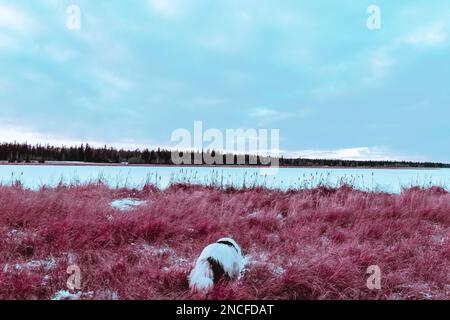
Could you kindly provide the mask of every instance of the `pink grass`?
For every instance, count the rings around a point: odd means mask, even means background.
[[[189,293],[187,277],[194,261],[204,246],[224,236],[232,236],[241,246],[249,260],[243,281],[219,284],[207,298],[212,299],[450,299],[450,194],[441,188],[404,190],[400,195],[361,192],[345,186],[337,189],[321,187],[316,189],[284,192],[259,188],[239,190],[187,185],[175,185],[163,191],[148,185],[141,190],[112,189],[100,184],[80,186],[47,188],[36,191],[23,189],[20,185],[13,187],[0,186],[0,299],[50,299],[60,290],[66,290],[66,266],[76,263],[81,269],[83,299],[185,299],[200,298]],[[366,268],[377,264],[382,270],[381,290],[369,290],[366,286]],[[121,211],[110,206],[112,200],[128,197],[148,200],[143,205],[129,211]]]

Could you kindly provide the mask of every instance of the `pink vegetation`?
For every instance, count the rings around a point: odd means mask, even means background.
[[[36,192],[24,189],[20,186],[0,187],[0,299],[50,299],[61,290],[66,290],[67,266],[77,264],[82,272],[82,289],[76,294],[83,299],[184,299],[199,298],[189,293],[187,275],[204,246],[223,236],[231,236],[238,242],[247,258],[247,270],[241,281],[219,284],[207,298],[212,299],[450,299],[450,194],[441,188],[404,190],[400,195],[361,192],[348,187],[333,189],[324,187],[308,190],[283,192],[264,189],[225,190],[201,186],[175,185],[163,191],[148,185],[143,190],[111,189],[101,184],[82,186],[44,188]],[[366,270],[371,264],[381,267],[381,290],[371,290],[366,287]],[[122,198],[137,198],[145,201],[125,211],[111,206],[111,201]]]

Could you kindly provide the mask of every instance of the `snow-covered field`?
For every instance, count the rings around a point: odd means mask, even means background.
[[[6,186],[19,180],[26,188],[37,189],[42,186],[55,186],[61,182],[68,184],[83,184],[100,180],[104,182],[111,187],[141,187],[148,182],[164,189],[173,182],[191,183],[221,186],[232,186],[237,187],[258,185],[273,189],[285,190],[291,188],[311,188],[319,185],[338,186],[345,182],[366,191],[384,191],[398,194],[404,187],[418,186],[422,187],[437,186],[450,190],[450,169],[354,169],[332,168],[280,168],[273,174],[268,175],[259,168],[238,168],[234,167],[226,168],[200,167],[162,167],[92,166],[18,165],[0,165],[0,183]]]

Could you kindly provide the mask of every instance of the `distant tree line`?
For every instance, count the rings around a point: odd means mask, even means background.
[[[155,150],[143,149],[130,150],[118,149],[104,146],[100,148],[92,147],[88,144],[78,146],[64,147],[56,147],[49,145],[34,145],[15,143],[2,143],[0,146],[0,161],[6,161],[12,163],[44,163],[48,161],[103,163],[107,163],[116,164],[120,163],[137,164],[156,164],[173,165],[172,158],[172,151],[159,148]],[[353,167],[408,167],[431,168],[450,168],[450,164],[427,162],[395,161],[366,161],[289,158],[280,157],[278,160],[280,166],[308,166]],[[214,164],[227,164],[231,158],[233,164],[250,165],[262,165],[267,164],[269,160],[277,160],[274,158],[270,159],[252,155],[236,155],[213,150],[191,152],[190,159],[192,164],[208,164],[204,161],[207,157],[217,159],[221,159]],[[183,155],[182,151],[178,154]]]
[[[12,143],[2,143],[0,146],[0,160],[3,161],[25,163],[37,162],[44,163],[47,161],[63,161],[80,162],[103,163],[119,163],[126,162],[131,163],[154,164],[169,164],[171,160],[171,152],[168,150],[150,150],[146,149],[142,151],[138,150],[133,151],[120,149],[120,150],[110,147],[106,147],[98,148],[92,147],[88,144],[78,146],[62,147],[56,147],[49,145],[35,145]]]

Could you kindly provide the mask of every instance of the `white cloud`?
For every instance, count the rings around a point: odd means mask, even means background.
[[[249,114],[253,117],[262,118],[275,117],[280,116],[281,113],[275,110],[266,108],[258,108],[253,111]]]
[[[75,144],[73,139],[66,139],[59,137],[59,138],[48,135],[44,135],[34,131],[26,127],[17,125],[9,124],[7,120],[1,119],[2,125],[0,129],[1,142],[11,142],[16,141],[21,143],[26,142],[34,144],[35,143],[40,143],[44,144],[46,143],[58,145],[63,144]]]
[[[318,87],[311,90],[311,95],[313,99],[319,100],[321,101],[335,98],[346,93],[348,89],[347,85],[343,83],[335,84],[337,83],[329,83]]]
[[[406,38],[406,42],[413,45],[430,45],[428,46],[438,45],[446,42],[447,38],[446,27],[445,23],[441,22],[436,22],[429,26],[421,29],[411,34]]]
[[[242,50],[247,46],[249,37],[249,29],[242,27],[242,29],[240,24],[236,23],[230,29],[226,30],[222,27],[214,26],[207,28],[202,32],[196,34],[192,37],[192,41],[199,46],[208,50],[215,51],[227,54],[234,54]]]
[[[281,120],[290,118],[294,118],[303,117],[310,113],[311,109],[305,108],[295,111],[280,111],[273,109],[261,107],[262,108],[255,108],[249,113],[250,117],[251,117],[257,120],[261,123],[265,123],[273,121]]]
[[[23,33],[30,32],[36,25],[32,18],[25,13],[18,9],[10,5],[0,4],[0,29],[5,29],[11,31],[19,32]]]
[[[123,98],[125,93],[129,92],[134,86],[134,83],[130,80],[120,75],[104,70],[97,70],[93,72],[93,76],[96,80],[96,86],[98,90],[99,96],[99,100],[97,100],[93,107],[90,100],[86,105],[90,108],[96,109],[98,107],[97,104],[104,105],[115,102],[117,102],[119,98]]]
[[[236,15],[239,19],[241,21],[248,24],[253,22],[254,18],[252,15],[247,12],[243,10],[238,10],[236,13]]]
[[[364,84],[370,86],[377,84],[391,73],[394,66],[396,65],[397,61],[392,55],[393,48],[388,46],[387,46],[374,52],[368,59],[366,73],[362,79]]]
[[[136,149],[155,148],[155,146],[126,139],[110,141],[108,140],[98,140],[80,137],[76,137],[65,136],[60,134],[56,135],[45,133],[45,134],[27,127],[14,124],[4,119],[0,119],[1,123],[4,124],[0,128],[0,136],[1,138],[0,143],[5,142],[13,142],[33,144],[49,144],[55,146],[74,146],[88,143],[94,147],[102,147],[105,145],[117,148],[121,148],[131,150]]]
[[[394,155],[387,151],[376,147],[358,147],[356,148],[347,148],[332,150],[304,150],[293,152],[281,152],[286,157],[298,157],[310,159],[328,159],[351,160],[403,160],[404,158],[398,155]]]
[[[23,11],[13,6],[0,3],[0,49],[15,50],[19,47],[21,37],[26,37],[34,33],[38,28],[37,24],[32,17]]]
[[[99,72],[98,71],[97,76],[107,87],[113,87],[113,89],[116,89],[124,91],[129,90],[133,85],[133,83],[129,80],[115,74],[108,72]]]
[[[165,17],[172,18],[180,16],[182,12],[181,9],[180,2],[176,0],[149,0],[148,2],[152,11],[153,11]]]
[[[377,52],[372,58],[370,62],[371,66],[372,76],[376,78],[378,78],[383,76],[389,73],[391,69],[395,64],[396,60],[386,53],[381,52]]]

